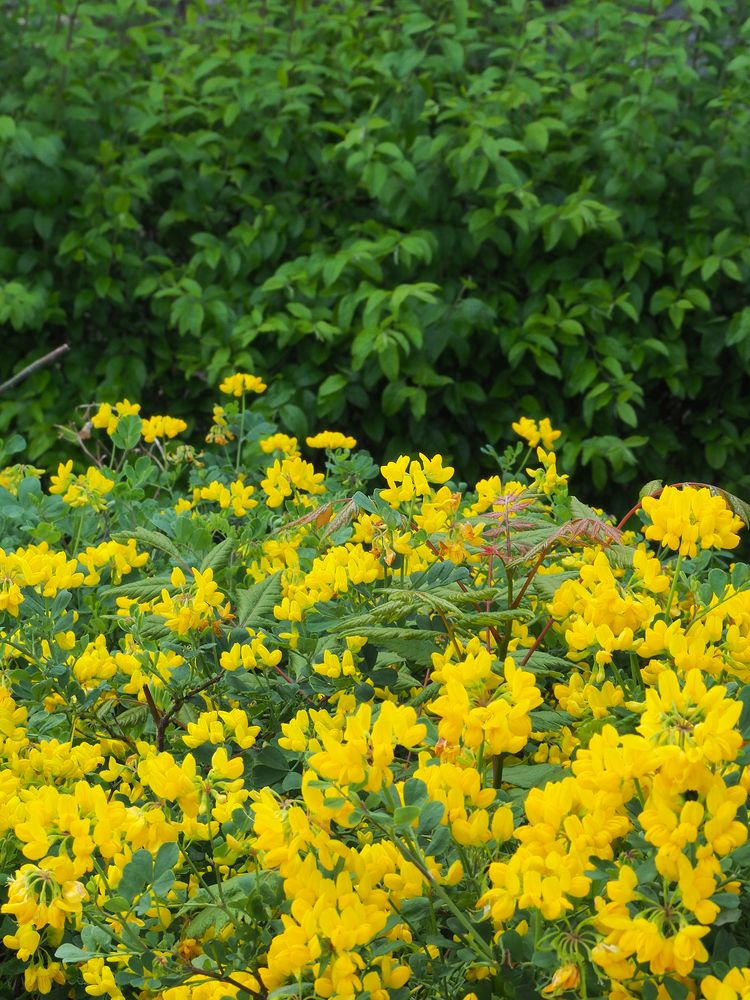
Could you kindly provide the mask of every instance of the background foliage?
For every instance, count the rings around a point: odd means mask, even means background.
[[[28,436],[31,460],[58,446],[54,426],[69,416],[70,401],[130,396],[189,419],[222,373],[243,365],[269,376],[268,410],[299,434],[315,419],[340,422],[385,455],[411,446],[460,456],[466,469],[519,413],[550,414],[568,429],[563,461],[585,467],[597,488],[669,472],[672,478],[719,476],[729,487],[748,487],[744,384],[750,359],[748,188],[745,179],[750,109],[747,3],[691,0],[683,5],[573,2],[547,10],[539,2],[482,0],[238,2],[151,5],[141,0],[28,0],[0,12],[0,320],[10,369],[67,339],[73,347],[60,369],[37,372],[1,408],[0,434],[16,428]]]

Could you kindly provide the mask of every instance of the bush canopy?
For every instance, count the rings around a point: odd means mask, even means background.
[[[547,9],[538,2],[479,0],[246,2],[150,4],[142,0],[33,0],[2,6],[0,66],[0,321],[6,329],[5,357],[14,370],[65,339],[73,346],[57,373],[47,368],[28,379],[0,414],[0,433],[12,428],[26,435],[32,460],[58,447],[54,425],[68,419],[71,400],[138,398],[188,419],[208,403],[208,385],[239,365],[269,380],[268,412],[302,435],[318,420],[342,422],[385,455],[418,446],[481,462],[480,446],[495,442],[518,412],[552,416],[566,426],[565,462],[586,469],[597,487],[660,475],[704,479],[717,469],[728,486],[747,487],[746,381],[750,359],[750,311],[744,294],[750,260],[747,169],[750,128],[749,22],[746,2],[572,2]]]

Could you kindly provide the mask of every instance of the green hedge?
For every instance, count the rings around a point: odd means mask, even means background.
[[[384,455],[416,445],[480,462],[480,449],[520,414],[549,414],[569,429],[563,459],[600,487],[670,471],[671,478],[720,476],[731,487],[746,488],[750,426],[744,419],[750,328],[745,286],[750,266],[748,159],[750,100],[747,3],[689,0],[684,5],[574,2],[549,11],[536,2],[480,0],[247,2],[150,5],[142,0],[30,0],[0,13],[0,314],[11,371],[66,339],[73,348],[61,365],[31,376],[0,410],[0,434],[17,430],[28,436],[32,460],[58,446],[54,425],[67,419],[71,399],[136,397],[189,419],[223,373],[241,366],[269,378],[268,408],[299,434],[320,420],[341,423]]]

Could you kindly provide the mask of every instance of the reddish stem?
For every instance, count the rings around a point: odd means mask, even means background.
[[[540,555],[536,563],[532,568],[527,577],[522,587],[511,606],[513,608],[517,608],[520,603],[534,576],[540,567],[549,550],[545,549]]]
[[[547,632],[548,632],[553,623],[553,620],[550,616],[534,643],[522,660],[520,664],[521,667],[525,666],[528,662],[533,654],[538,648]]]

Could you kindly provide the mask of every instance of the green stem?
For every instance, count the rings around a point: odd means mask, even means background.
[[[496,959],[487,945],[477,934],[475,929],[466,916],[450,897],[443,887],[436,883],[431,873],[423,860],[410,842],[384,827],[364,804],[360,803],[360,807],[370,822],[382,832],[394,845],[404,858],[412,863],[420,872],[427,883],[441,899],[444,904],[451,912],[461,925],[467,938],[482,957],[491,964],[496,964]]]
[[[82,510],[78,517],[78,521],[75,535],[71,549],[71,556],[75,556],[78,551],[85,516]]]
[[[626,689],[624,680],[622,675],[614,660],[614,656],[610,663],[616,682],[625,694]]]
[[[673,577],[667,600],[666,613],[667,624],[669,624],[671,613],[671,609],[674,596],[676,589],[679,573],[683,559],[683,555],[680,551],[675,565]]]
[[[238,442],[235,472],[238,473],[240,468],[242,451],[244,440],[244,421],[246,409],[246,392],[243,391],[242,396],[240,414],[240,421],[238,435]]]
[[[504,754],[497,754],[493,756],[493,787],[498,790],[502,784],[504,758]]]
[[[629,655],[631,675],[635,686],[635,689],[643,694],[643,684],[638,663],[638,658],[636,653],[632,652]]]

